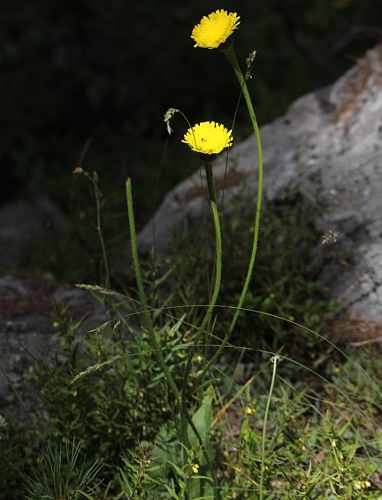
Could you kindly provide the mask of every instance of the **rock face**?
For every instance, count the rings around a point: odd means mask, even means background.
[[[328,263],[322,268],[321,283],[329,291],[330,296],[339,297],[342,312],[359,315],[371,320],[382,319],[382,308],[377,297],[382,295],[382,43],[367,53],[359,62],[334,84],[301,97],[291,105],[286,114],[260,130],[263,149],[264,171],[264,194],[271,202],[291,192],[299,193],[310,205],[317,208],[318,228],[323,235],[330,229],[338,234],[337,243],[320,247],[317,252],[326,252]],[[203,208],[200,173],[196,173],[169,192],[154,217],[138,236],[139,252],[148,253],[154,242],[158,252],[166,252],[173,227],[180,227],[187,216],[196,222],[201,220]],[[231,149],[228,159],[223,155],[214,163],[214,177],[217,185],[222,184],[227,162],[227,176],[225,186],[225,206],[228,211],[231,196],[240,194],[255,199],[257,191],[258,167],[255,137],[251,137]],[[155,218],[155,241],[153,234]],[[346,252],[351,249],[351,256]]]
[[[3,206],[0,210],[0,266],[10,269],[15,270],[19,267],[21,259],[25,250],[25,246],[29,239],[33,237],[42,237],[48,228],[53,224],[58,226],[66,224],[65,217],[57,206],[47,198],[43,197],[38,199],[30,201],[17,201]]]

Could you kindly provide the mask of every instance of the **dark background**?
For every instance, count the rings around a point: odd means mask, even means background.
[[[211,118],[230,127],[239,95],[239,89],[233,73],[223,55],[215,51],[194,48],[190,37],[193,26],[205,15],[221,7],[241,15],[241,23],[234,35],[235,51],[243,68],[249,51],[257,50],[250,88],[259,123],[264,123],[281,114],[296,97],[333,81],[382,38],[380,1],[372,0],[337,0],[189,1],[65,0],[3,0],[0,24],[0,203],[46,195],[58,202],[63,210],[69,211],[75,178],[72,173],[84,144],[89,137],[93,139],[83,163],[84,168],[98,171],[101,189],[110,197],[123,200],[125,177],[130,176],[134,182],[135,206],[138,229],[148,219],[167,191],[196,168],[196,159],[180,141],[187,126],[178,114],[172,123],[175,133],[170,140],[162,170],[158,171],[167,135],[163,121],[164,112],[170,107],[180,108],[192,123]],[[251,132],[248,116],[243,102],[238,115],[235,139],[240,140]]]

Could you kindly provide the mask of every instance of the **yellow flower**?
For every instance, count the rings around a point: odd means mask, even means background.
[[[199,469],[199,465],[198,464],[195,464],[191,465],[191,467],[194,473],[197,474]]]
[[[203,17],[198,25],[195,26],[190,37],[196,42],[194,47],[198,47],[211,49],[218,48],[223,43],[224,43],[237,27],[240,22],[240,17],[235,13],[228,13],[224,10],[217,10],[217,11]]]
[[[193,127],[189,128],[184,137],[183,142],[189,145],[192,150],[204,154],[211,155],[219,153],[224,149],[231,146],[233,140],[232,135],[232,130],[228,131],[222,124],[218,124],[214,122],[210,122],[206,121],[198,124]]]

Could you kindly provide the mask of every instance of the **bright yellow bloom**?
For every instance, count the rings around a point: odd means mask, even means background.
[[[223,43],[224,43],[237,27],[240,22],[240,17],[235,13],[228,13],[224,10],[217,10],[217,11],[203,17],[198,25],[195,26],[190,37],[196,42],[194,47],[198,47],[211,49],[218,48]]]
[[[189,145],[192,150],[204,154],[211,155],[220,153],[224,149],[231,146],[233,140],[232,135],[232,130],[228,131],[222,124],[218,124],[214,122],[210,122],[206,121],[198,124],[193,127],[189,128],[184,137],[183,142]]]

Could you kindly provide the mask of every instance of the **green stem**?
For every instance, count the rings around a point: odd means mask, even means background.
[[[261,466],[260,490],[260,500],[264,499],[263,498],[263,482],[264,478],[265,460],[265,451],[266,429],[267,421],[273,390],[275,381],[277,365],[277,361],[279,360],[279,356],[275,355],[273,358],[273,371],[270,390],[269,393],[265,412],[264,419],[263,428],[262,443]]]
[[[98,188],[98,177],[95,171],[93,175],[94,177],[94,184],[96,197],[97,213],[97,226],[96,228],[99,235],[101,245],[105,270],[105,288],[110,291],[110,278],[108,262],[105,244],[102,230],[101,221],[101,213],[102,195]]]
[[[210,163],[205,163],[205,167],[206,173],[207,183],[209,192],[210,200],[216,204],[216,199],[213,180],[212,162],[208,162]]]
[[[188,376],[190,371],[192,359],[201,336],[211,316],[216,303],[220,287],[222,267],[222,249],[220,225],[214,189],[213,184],[212,167],[211,163],[204,165],[206,166],[207,180],[209,186],[209,190],[211,194],[211,205],[215,226],[216,248],[216,273],[214,291],[205,316],[197,332],[191,348],[189,352],[183,380],[182,394],[182,398],[184,405],[187,398],[185,397],[187,388]]]
[[[126,184],[126,192],[128,213],[132,247],[132,252],[135,271],[139,295],[141,303],[143,309],[143,313],[152,346],[153,346],[154,352],[162,369],[168,383],[176,399],[178,404],[181,404],[181,395],[173,379],[164,360],[163,355],[158,343],[152,326],[151,319],[146,300],[142,282],[137,250],[135,226],[133,208],[131,181],[128,177]]]
[[[262,150],[259,129],[247,86],[237,61],[232,45],[228,44],[224,51],[227,58],[232,66],[239,81],[247,106],[255,134],[258,154],[258,165],[259,171],[258,188],[258,192],[256,208],[254,236],[252,252],[246,278],[237,308],[228,331],[225,337],[214,355],[204,367],[201,373],[194,382],[192,390],[196,388],[219,356],[227,343],[235,326],[246,295],[247,293],[256,257],[258,243],[263,184],[263,169]]]
[[[78,167],[75,172],[81,173],[93,184],[96,201],[97,219],[97,223],[95,227],[98,233],[100,240],[105,270],[105,288],[110,291],[110,278],[106,248],[103,236],[101,220],[102,194],[98,187],[98,177],[97,172],[93,171],[93,176],[90,176],[88,172],[84,170],[80,167]]]

